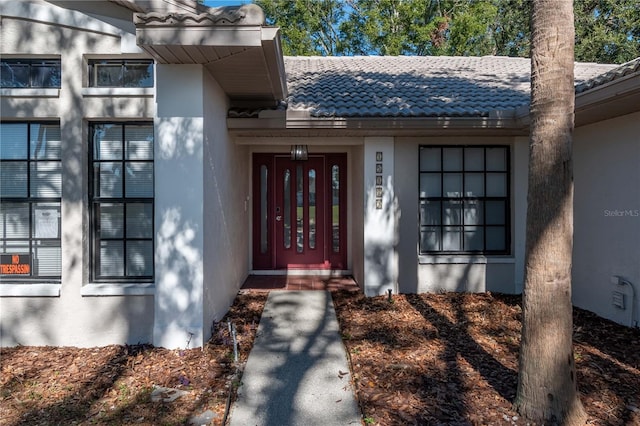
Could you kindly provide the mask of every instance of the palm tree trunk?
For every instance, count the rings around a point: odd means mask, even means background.
[[[571,264],[572,256],[573,222],[572,136],[574,124],[574,28],[572,0],[532,0],[532,36],[531,127],[530,134],[525,282],[523,301],[523,323],[520,356],[518,387],[515,405],[522,416],[535,422],[548,422],[566,425],[584,424],[586,415],[578,397],[572,341]]]

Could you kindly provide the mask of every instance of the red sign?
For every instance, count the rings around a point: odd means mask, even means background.
[[[5,275],[31,275],[31,255],[27,254],[4,254],[0,256],[0,274]]]

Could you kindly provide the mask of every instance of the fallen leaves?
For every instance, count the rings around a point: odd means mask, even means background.
[[[255,336],[256,326],[266,300],[267,293],[247,293],[239,295],[222,323],[215,324],[214,338],[201,349],[169,350],[148,345],[122,346],[111,346],[100,348],[32,347],[2,348],[0,354],[2,373],[0,380],[0,424],[12,425],[93,424],[130,425],[185,424],[190,417],[213,413],[214,424],[221,424],[228,395],[236,389],[231,383],[235,370],[226,320],[230,320],[237,327],[241,362],[245,362]]]
[[[451,293],[444,294],[394,295],[390,304],[386,295],[369,299],[358,293],[337,292],[333,294],[342,334],[350,337],[344,341],[350,357],[358,399],[367,424],[391,425],[460,424],[482,425],[491,424],[524,425],[528,423],[511,409],[516,389],[521,318],[520,297],[503,295]],[[575,347],[579,390],[591,425],[623,425],[640,424],[640,413],[629,408],[640,406],[640,356],[637,343],[640,337],[640,330],[623,327],[576,308],[574,316],[576,327]]]

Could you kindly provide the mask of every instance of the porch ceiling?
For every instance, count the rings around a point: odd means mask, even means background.
[[[202,64],[211,73],[228,96],[233,106],[250,107],[271,106],[286,98],[287,93],[283,58],[277,28],[263,26],[264,16],[260,8],[253,5],[215,9],[215,13],[173,13],[165,14],[157,13],[135,14],[137,44],[152,56],[160,64]]]

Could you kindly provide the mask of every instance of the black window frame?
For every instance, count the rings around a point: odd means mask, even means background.
[[[34,88],[47,89],[51,88],[56,89],[61,89],[61,62],[60,58],[2,58],[0,61],[0,88],[21,89]],[[8,85],[4,83],[10,80],[7,77],[7,73],[12,72],[15,67],[27,68],[29,82],[24,85]],[[54,69],[54,73],[48,79],[44,80],[40,77],[41,72],[37,72],[45,67]],[[47,85],[38,83],[41,81],[50,81],[53,83]],[[11,78],[10,81],[15,81],[15,78]]]
[[[511,151],[509,145],[419,145],[418,205],[419,255],[511,255]],[[448,172],[444,168],[444,160],[443,149],[456,148],[462,149],[462,168],[458,171],[462,176],[462,194],[458,196],[444,196],[444,174]],[[468,196],[464,193],[466,173],[483,173],[483,196]],[[440,196],[423,196],[421,188],[420,189],[423,174],[440,174]],[[505,149],[506,170],[502,171],[491,170],[487,169],[487,149],[496,149],[494,148]],[[487,196],[487,174],[497,174],[505,175],[505,196]],[[423,171],[422,158],[422,149],[440,149],[440,171]],[[484,154],[482,171],[468,170],[465,164],[465,150],[482,148]],[[504,224],[494,224],[488,223],[487,212],[487,201],[502,201],[504,205]],[[443,245],[443,232],[445,227],[452,228],[460,228],[460,250],[444,250]],[[477,250],[465,249],[465,229],[474,227],[482,228],[482,249]],[[487,248],[487,228],[501,228],[504,227],[504,249],[494,250]],[[461,202],[460,224],[444,224],[445,215],[444,211],[445,202]],[[475,203],[482,205],[482,223],[465,224],[464,203]],[[424,224],[430,222],[422,216],[427,212],[422,206],[430,201],[440,202],[440,209],[439,224]],[[438,249],[428,249],[423,246],[423,234],[430,228],[440,228]]]
[[[91,282],[130,283],[153,283],[155,276],[155,153],[151,160],[127,160],[125,149],[125,135],[127,126],[149,126],[154,130],[153,143],[155,148],[155,130],[151,121],[135,121],[111,122],[90,122],[89,127],[89,191],[90,250],[90,274],[89,278]],[[143,163],[152,163],[152,188],[153,195],[149,197],[127,197],[125,188],[126,178],[121,179],[122,197],[104,197],[96,194],[96,182],[95,165],[102,163],[113,163],[115,162],[122,163],[121,171],[126,169],[125,164],[129,162]],[[95,144],[94,137],[96,126],[110,125],[121,126],[122,160],[105,159],[105,160],[95,159]],[[150,241],[152,249],[151,258],[151,275],[133,275],[127,273],[127,241]],[[151,205],[151,237],[128,237],[126,222],[127,205],[142,204]],[[124,275],[100,275],[100,241],[122,241]],[[110,238],[100,237],[100,214],[99,210],[102,205],[116,205],[123,204],[124,214],[123,238]]]
[[[32,141],[31,132],[34,125],[56,126],[60,129],[60,121],[2,121],[1,124],[23,124],[27,125],[26,148],[26,159],[0,159],[0,169],[3,164],[16,163],[26,163],[26,196],[22,197],[16,196],[4,196],[0,193],[0,204],[5,206],[12,203],[28,205],[28,224],[29,234],[27,238],[21,237],[6,237],[6,230],[4,230],[5,237],[0,240],[0,250],[3,255],[12,254],[24,254],[26,253],[5,250],[8,242],[28,241],[28,253],[31,257],[30,275],[0,275],[0,283],[28,283],[32,282],[57,284],[61,282],[62,264],[62,222],[61,211],[62,199],[61,195],[56,197],[32,196],[32,171],[35,164],[49,162],[60,162],[60,171],[62,175],[62,155],[58,158],[32,158]],[[48,205],[57,209],[58,216],[57,227],[57,238],[37,237],[34,216],[34,208],[38,205]],[[34,275],[35,268],[33,262],[38,257],[33,255],[36,247],[47,248],[59,248],[60,254],[59,275]]]
[[[101,88],[153,88],[155,84],[154,67],[154,60],[145,58],[137,59],[126,58],[124,59],[88,59],[87,63],[88,67],[88,87]],[[97,66],[101,65],[113,67],[120,66],[120,74],[119,81],[113,84],[104,85],[99,83],[97,76]],[[133,84],[137,81],[145,81],[143,80],[132,80],[127,74],[127,66],[141,66],[146,65],[150,72],[149,75],[150,82],[147,84]]]

